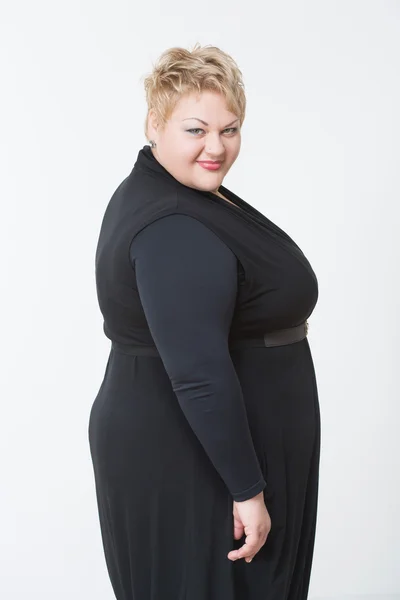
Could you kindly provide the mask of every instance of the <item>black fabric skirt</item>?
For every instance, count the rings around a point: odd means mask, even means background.
[[[91,409],[89,424],[89,437],[102,537],[107,567],[117,600],[306,600],[308,592],[316,528],[320,447],[320,414],[315,372],[307,338],[294,344],[270,348],[249,348],[232,350],[231,355],[241,384],[254,445],[267,485],[264,491],[265,502],[273,525],[266,543],[251,562],[229,560],[226,555],[243,544],[244,540],[233,540],[233,501],[227,489],[186,420],[180,407],[160,358],[126,355],[111,349],[103,382]]]

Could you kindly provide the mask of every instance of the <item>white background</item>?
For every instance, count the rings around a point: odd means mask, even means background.
[[[223,183],[269,217],[296,240],[312,264],[319,281],[319,301],[310,320],[309,340],[317,373],[322,421],[322,440],[318,524],[309,597],[400,594],[399,443],[399,296],[400,30],[400,1],[362,0],[290,2],[252,0],[191,3],[73,0],[67,2],[23,0],[1,5],[0,253],[1,267],[1,397],[0,596],[6,600],[107,600],[114,597],[104,563],[87,432],[90,409],[102,379],[109,350],[95,293],[94,256],[101,219],[112,192],[129,173],[145,140],[143,126],[146,112],[143,78],[162,51],[172,46],[215,45],[233,55],[243,73],[248,103],[240,156]]]

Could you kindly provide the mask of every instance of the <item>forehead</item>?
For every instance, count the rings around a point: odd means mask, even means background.
[[[172,118],[180,120],[195,117],[206,121],[210,123],[213,121],[234,119],[237,115],[228,110],[225,98],[220,93],[209,91],[204,91],[199,93],[192,93],[183,95],[178,101],[172,114]]]

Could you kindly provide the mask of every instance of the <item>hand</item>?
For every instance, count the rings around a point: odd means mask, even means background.
[[[234,528],[234,539],[239,539],[244,535],[246,535],[245,543],[238,549],[232,551],[226,556],[231,560],[236,560],[240,558],[245,558],[246,562],[250,562],[265,543],[268,535],[271,529],[271,518],[265,505],[263,492],[261,492],[254,497],[242,502],[233,502]]]

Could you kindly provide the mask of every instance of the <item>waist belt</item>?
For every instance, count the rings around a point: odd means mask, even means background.
[[[277,330],[266,333],[262,337],[250,339],[235,340],[229,341],[229,348],[233,349],[251,347],[272,347],[290,344],[301,341],[307,336],[309,326],[307,320],[300,325],[290,328]],[[125,344],[112,341],[112,348],[117,352],[131,355],[160,356],[156,346],[149,346]]]

